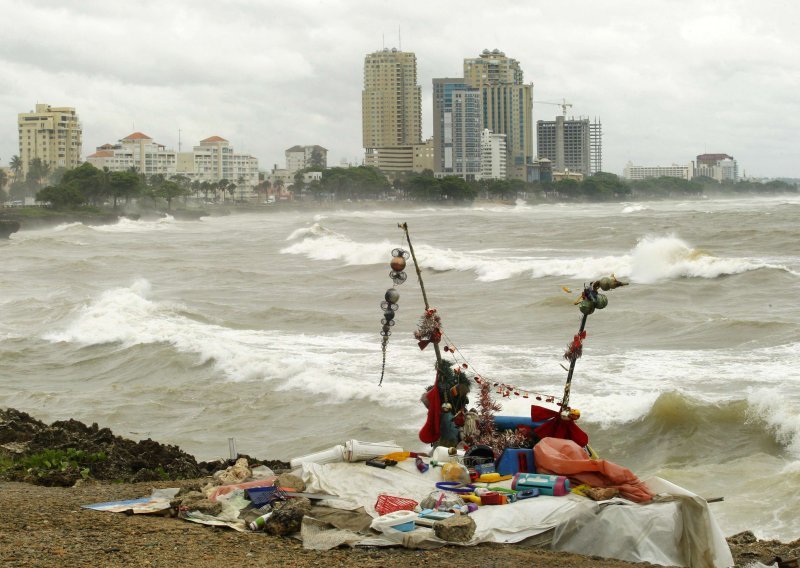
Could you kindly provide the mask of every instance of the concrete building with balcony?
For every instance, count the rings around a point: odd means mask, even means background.
[[[395,171],[399,167],[410,167],[414,159],[406,159],[409,149],[422,143],[421,134],[421,89],[417,82],[416,58],[415,53],[386,48],[366,55],[364,65],[364,87],[362,93],[362,140],[365,151],[365,163],[387,171]]]
[[[687,180],[691,180],[694,176],[694,163],[691,162],[686,165],[673,164],[670,166],[638,166],[629,161],[625,167],[623,175],[624,179],[631,180],[631,181],[662,177],[673,177]]]
[[[168,178],[175,175],[184,175],[191,181],[216,183],[224,179],[239,186],[243,198],[252,198],[252,190],[258,183],[258,162],[255,157],[245,154],[236,153],[227,140],[218,136],[213,136],[203,140],[189,152],[177,152],[157,143],[150,137],[140,132],[135,132],[122,139],[116,144],[106,144],[97,148],[96,152],[88,157],[87,161],[99,169],[107,168],[111,171],[134,171],[148,175],[161,174]]]
[[[327,169],[327,149],[318,145],[295,145],[285,151],[286,163],[286,168],[291,176],[299,170],[314,166],[323,169]]]
[[[494,134],[488,129],[483,129],[481,136],[481,179],[506,179],[507,175],[506,162],[507,158],[506,139],[506,135],[502,134]]]
[[[82,148],[82,129],[76,110],[71,107],[55,107],[48,104],[36,104],[34,111],[18,114],[19,156],[22,162],[21,178],[26,179],[31,160],[38,158],[52,170],[63,168],[71,169],[80,165]]]

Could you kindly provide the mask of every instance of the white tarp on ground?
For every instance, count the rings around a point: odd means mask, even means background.
[[[561,497],[542,496],[503,506],[485,506],[471,514],[478,528],[469,546],[484,542],[515,543],[553,529],[552,547],[557,550],[631,561],[668,565],[717,568],[726,568],[733,565],[732,556],[722,533],[703,499],[660,478],[654,478],[646,482],[649,488],[660,496],[658,502],[641,506],[621,498],[599,503],[576,495]],[[334,494],[340,498],[323,501],[321,505],[353,511],[362,506],[370,515],[378,516],[373,508],[380,493],[421,501],[436,489],[435,482],[439,480],[439,471],[433,468],[421,475],[411,460],[385,469],[372,468],[360,463],[302,464],[302,475],[308,492]],[[426,531],[424,547],[442,544],[430,531]],[[511,482],[492,484],[509,487]],[[379,544],[378,539],[371,539],[369,544]]]

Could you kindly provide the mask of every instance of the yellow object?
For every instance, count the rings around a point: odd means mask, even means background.
[[[400,462],[405,460],[410,457],[410,452],[396,452],[385,455],[381,458],[395,461]]]
[[[586,449],[589,455],[590,459],[595,460],[600,459],[600,457],[591,446],[587,444]]]
[[[469,501],[478,505],[482,505],[481,498],[478,496],[474,494],[464,494],[460,495],[460,497],[465,500]]]
[[[478,482],[482,482],[491,483],[511,479],[514,477],[511,475],[502,476],[498,473],[487,473],[481,475],[477,480]]]
[[[576,494],[579,495],[586,497],[587,495],[586,491],[588,491],[592,487],[586,484],[582,484],[571,488],[571,492]]]

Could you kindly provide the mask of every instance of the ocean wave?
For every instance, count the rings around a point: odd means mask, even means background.
[[[636,205],[627,205],[622,209],[622,213],[625,214],[635,213],[645,211],[651,211],[652,209],[651,207],[644,205],[638,204]]]
[[[660,394],[646,413],[637,419],[602,427],[595,433],[613,452],[631,456],[638,462],[658,463],[662,467],[677,467],[689,465],[695,461],[706,463],[708,454],[724,456],[724,460],[761,453],[774,456],[787,455],[794,459],[800,458],[800,418],[788,411],[779,412],[780,401],[765,392],[745,399],[711,402],[677,391],[669,391]]]
[[[224,381],[267,381],[277,390],[305,391],[318,395],[322,392],[333,401],[364,399],[387,405],[401,404],[416,408],[421,390],[421,381],[429,380],[428,366],[418,359],[400,369],[393,360],[386,363],[387,374],[402,378],[393,388],[393,396],[390,401],[377,386],[380,369],[380,343],[377,335],[342,333],[327,335],[308,335],[281,331],[236,329],[208,323],[204,318],[187,315],[193,313],[186,306],[148,299],[152,292],[150,283],[142,279],[127,287],[108,290],[73,314],[62,328],[45,333],[43,339],[55,343],[75,344],[79,346],[114,346],[115,351],[150,345],[170,345],[176,353],[196,356],[198,365],[212,364]],[[394,351],[404,351],[411,360],[416,346],[395,346]],[[425,379],[413,380],[414,372]]]
[[[714,278],[767,268],[794,273],[785,266],[744,258],[720,258],[700,249],[694,248],[676,236],[647,236],[639,240],[633,249],[626,254],[576,257],[572,256],[560,257],[558,251],[537,255],[515,249],[494,249],[490,251],[467,251],[441,248],[418,242],[415,251],[421,266],[437,272],[459,271],[475,273],[477,281],[492,282],[526,275],[531,278],[562,277],[577,279],[595,278],[612,273],[637,283],[650,284],[676,278]],[[286,240],[300,241],[282,249],[280,253],[302,255],[313,260],[342,260],[348,265],[365,265],[386,263],[388,251],[395,246],[387,240],[379,242],[358,242],[316,223],[310,227],[295,230]]]
[[[107,225],[89,226],[92,230],[103,233],[139,233],[169,230],[176,222],[175,217],[168,215],[155,220],[134,220],[122,217],[117,223]]]

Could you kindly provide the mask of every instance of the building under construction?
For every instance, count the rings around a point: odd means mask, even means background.
[[[552,121],[537,120],[537,153],[539,159],[547,159],[551,161],[554,172],[562,172],[579,173],[587,177],[602,170],[602,126],[600,120],[595,118],[593,123],[588,117],[572,118],[567,120],[565,116],[558,116]]]

